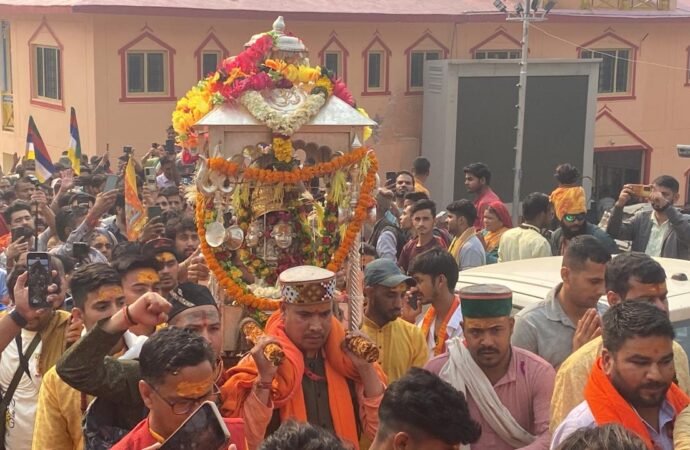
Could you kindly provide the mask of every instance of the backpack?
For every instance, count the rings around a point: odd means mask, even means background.
[[[391,231],[394,235],[396,239],[396,258],[400,256],[402,249],[409,239],[405,232],[401,228],[387,220],[386,218],[382,218],[375,224],[371,235],[368,241],[369,244],[375,247],[381,234],[385,231]]]

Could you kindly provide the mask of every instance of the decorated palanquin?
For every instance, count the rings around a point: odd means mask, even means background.
[[[224,304],[225,347],[229,352],[237,349],[239,320],[248,314],[262,322],[263,314],[277,308],[280,294],[276,281],[282,270],[299,265],[314,265],[344,274],[350,327],[357,328],[362,318],[362,295],[359,247],[362,224],[375,214],[373,195],[378,183],[376,156],[364,145],[376,124],[355,103],[345,84],[326,69],[309,65],[306,48],[300,39],[286,33],[283,19],[279,16],[271,31],[253,36],[239,55],[223,60],[216,72],[208,75],[179,100],[173,116],[173,125],[187,161],[198,157],[196,184],[196,220],[203,254],[213,274],[212,285]]]

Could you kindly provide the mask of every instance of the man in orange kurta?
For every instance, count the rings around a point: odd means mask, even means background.
[[[332,314],[335,285],[335,273],[312,266],[301,266],[286,270],[280,276],[283,300],[280,309],[269,318],[264,336],[238,365],[227,372],[228,380],[221,389],[224,401],[221,413],[226,417],[242,417],[245,421],[247,441],[251,450],[257,448],[265,436],[273,432],[283,422],[289,419],[311,423],[331,431],[352,447],[359,449],[359,440],[362,434],[372,439],[378,428],[377,412],[385,387],[385,376],[377,363],[369,363],[344,348],[345,331]],[[278,343],[286,355],[278,368],[265,358],[264,349],[270,343]]]

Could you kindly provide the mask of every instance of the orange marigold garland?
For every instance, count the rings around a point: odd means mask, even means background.
[[[362,161],[367,156],[370,160],[370,165],[363,183],[353,217],[347,227],[341,243],[326,268],[334,272],[339,271],[364,222],[368,215],[368,211],[375,203],[372,193],[376,185],[376,174],[378,170],[378,162],[374,153],[363,147],[342,156],[333,159],[332,161],[301,169],[294,169],[289,172],[249,168],[245,169],[242,173],[243,178],[249,180],[274,183],[294,184],[327,174]],[[237,303],[263,310],[276,310],[281,305],[279,301],[258,297],[236,282],[219,263],[213,250],[205,240],[206,210],[205,198],[200,192],[197,196],[196,215],[196,223],[200,241],[201,250],[211,270],[228,295]],[[220,158],[210,158],[209,164],[210,169],[218,171],[226,175],[238,175],[240,168],[237,164]]]

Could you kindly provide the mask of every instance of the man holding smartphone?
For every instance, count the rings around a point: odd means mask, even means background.
[[[170,327],[158,331],[143,345],[139,360],[142,380],[138,384],[140,394],[149,412],[149,416],[142,421],[125,437],[112,447],[113,450],[139,450],[157,443],[162,444],[178,432],[187,435],[178,437],[188,445],[194,443],[200,448],[211,450],[225,450],[229,444],[217,421],[222,420],[230,435],[230,440],[239,450],[246,450],[246,442],[244,436],[244,423],[242,419],[221,418],[212,414],[200,416],[200,420],[204,420],[203,432],[188,433],[183,424],[188,417],[193,414],[204,401],[218,401],[220,391],[214,381],[217,370],[217,360],[214,351],[203,337],[183,328]]]
[[[71,449],[84,449],[84,437],[81,425],[85,404],[92,399],[67,385],[58,375],[54,366],[44,375],[39,395],[35,426],[36,432],[33,439],[32,448],[38,450],[50,448]],[[88,332],[101,320],[110,317],[125,305],[125,297],[121,285],[121,278],[117,271],[107,264],[95,263],[77,269],[71,277],[70,286],[74,307],[71,311],[72,320],[82,323]]]
[[[628,203],[630,199],[636,196],[632,185],[625,185],[611,213],[606,231],[613,237],[617,239],[632,241],[632,251],[643,252],[650,256],[675,258],[689,260],[690,256],[690,215],[682,214],[673,204],[679,200],[679,183],[674,177],[663,175],[654,180],[649,198],[652,209],[646,209],[639,211],[629,220],[623,222],[623,207]]]
[[[29,286],[31,282],[25,265],[17,264],[9,276],[8,283],[10,295],[16,306],[14,310],[0,320],[0,389],[2,393],[2,402],[0,402],[0,416],[8,419],[0,422],[0,435],[4,441],[4,449],[30,449],[32,444],[36,406],[43,376],[56,362],[64,350],[66,330],[69,324],[69,313],[58,309],[64,300],[64,289],[54,284],[48,285],[46,301],[49,307],[31,308],[29,300]],[[50,263],[54,275],[58,274],[62,280],[62,267],[58,259],[51,256]]]

